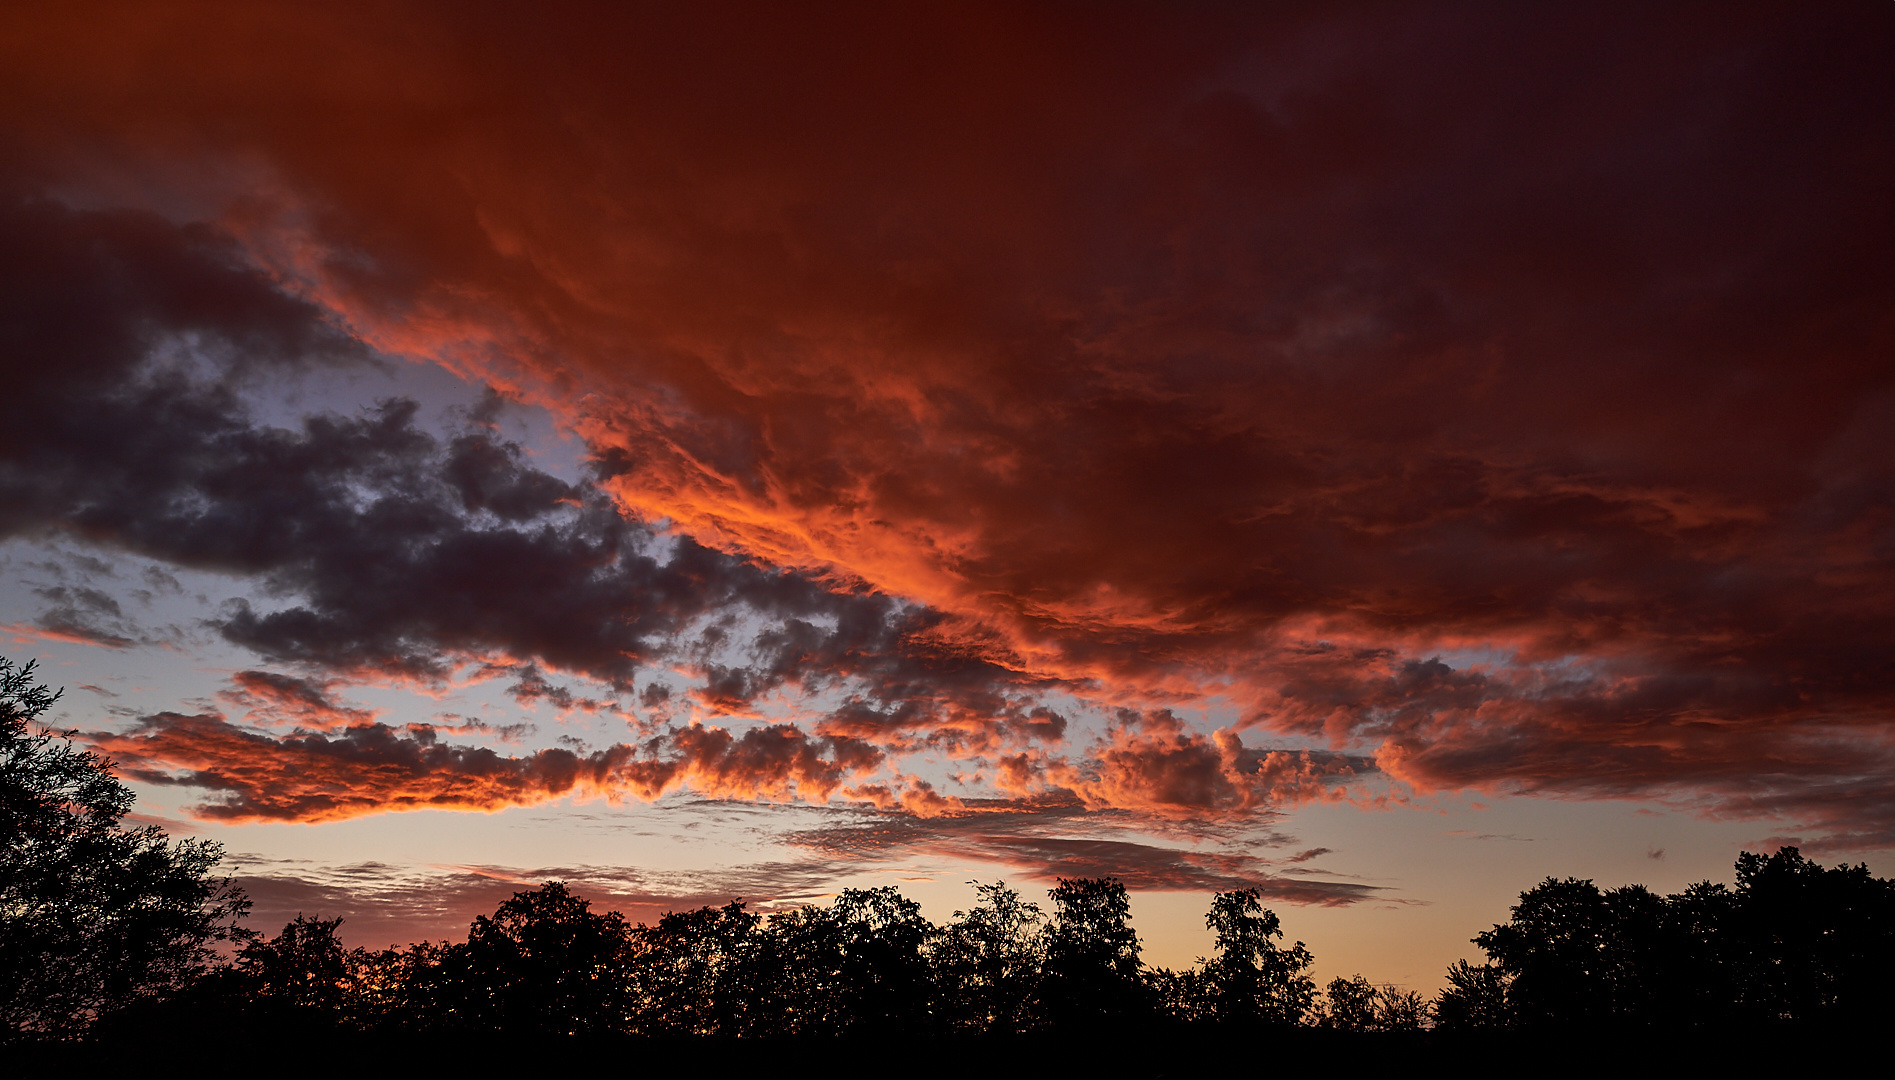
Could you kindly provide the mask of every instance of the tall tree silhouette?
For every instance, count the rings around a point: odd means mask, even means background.
[[[589,902],[571,893],[562,882],[548,882],[536,890],[517,892],[490,916],[476,917],[464,944],[451,949],[443,961],[451,996],[448,1003],[462,1027],[542,1034],[597,1034],[622,1031],[632,1009],[629,928],[619,913],[593,914]]]
[[[1726,948],[1733,963],[1746,1019],[1846,1022],[1883,1022],[1895,1000],[1889,973],[1895,966],[1895,881],[1872,877],[1865,865],[1827,868],[1804,858],[1796,847],[1783,847],[1769,857],[1742,852],[1735,865],[1734,939]]]
[[[1142,976],[1139,941],[1130,924],[1129,896],[1122,882],[1110,877],[1095,879],[1060,879],[1049,893],[1054,912],[1045,933],[1043,972],[1038,996],[1040,1022],[1059,1028],[1074,1029],[1094,1028],[1143,1018],[1148,1010],[1148,998]]]
[[[1039,933],[1046,919],[1038,905],[1022,901],[1018,892],[999,882],[986,886],[976,882],[977,903],[965,911],[957,911],[937,939],[932,956],[946,1025],[951,1031],[1013,1034],[1025,1030],[1031,1020],[1027,1011],[1040,974],[1043,942]]]
[[[1473,939],[1510,978],[1507,1002],[1517,1022],[1525,1024],[1580,1023],[1598,1019],[1609,1011],[1609,991],[1604,944],[1610,917],[1603,895],[1591,881],[1569,878],[1561,880],[1550,878],[1521,895],[1508,923],[1497,925]]]
[[[1736,925],[1737,897],[1725,884],[1704,881],[1665,898],[1664,969],[1654,981],[1654,995],[1673,1025],[1688,1027],[1722,1026],[1734,1022],[1739,1004]]]
[[[1313,1003],[1315,986],[1305,973],[1313,964],[1313,957],[1301,941],[1285,949],[1275,943],[1283,935],[1277,915],[1261,905],[1259,892],[1251,889],[1216,894],[1205,924],[1215,932],[1216,956],[1204,963],[1202,986],[1208,1017],[1220,1023],[1242,1026],[1298,1024]]]
[[[74,1033],[103,1013],[146,999],[180,993],[207,970],[217,944],[239,937],[237,922],[248,906],[240,890],[211,874],[223,852],[216,843],[189,839],[171,843],[156,825],[128,830],[121,822],[133,803],[132,792],[112,774],[110,762],[36,723],[60,696],[37,682],[32,662],[21,668],[0,658],[0,1036]]]
[[[851,1021],[850,1000],[842,981],[843,954],[842,931],[835,910],[807,905],[770,916],[757,931],[754,958],[743,968],[743,995],[747,1011],[742,1033],[755,1035],[832,1036],[846,1029]]]
[[[917,1034],[932,1026],[932,981],[926,950],[934,927],[922,916],[919,905],[887,887],[844,890],[832,904],[840,954],[838,981],[846,1032],[885,1033],[898,1030]]]
[[[719,908],[705,907],[691,911],[666,913],[655,926],[640,926],[631,933],[633,952],[631,975],[637,1011],[633,1029],[645,1035],[737,1035],[770,1033],[775,1026],[769,1005],[770,981],[762,959],[761,918],[738,900]]]

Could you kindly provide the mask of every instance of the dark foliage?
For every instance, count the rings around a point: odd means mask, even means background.
[[[1344,1039],[1411,1040],[1432,1026],[1439,1040],[1467,1031],[1487,1040],[1611,1030],[1629,1039],[1749,1025],[1766,1028],[1861,1023],[1890,1003],[1874,974],[1887,957],[1888,883],[1855,868],[1824,869],[1788,850],[1740,859],[1736,889],[1705,883],[1668,897],[1634,886],[1603,892],[1584,880],[1550,880],[1523,894],[1509,921],[1479,936],[1488,964],[1456,963],[1435,1001],[1360,977],[1333,979],[1321,993],[1306,974],[1313,960],[1303,944],[1282,945],[1280,922],[1250,890],[1218,894],[1206,922],[1218,934],[1216,955],[1181,973],[1143,967],[1123,885],[1112,879],[1063,879],[1052,891],[1051,919],[1003,884],[978,885],[979,904],[937,927],[895,889],[845,890],[830,904],[760,916],[741,902],[667,914],[651,926],[596,912],[560,882],[521,892],[472,924],[467,941],[374,951],[343,949],[334,920],[298,917],[275,938],[253,941],[176,1003],[173,1018],[215,1011],[258,1030],[327,1031],[359,1037],[433,1032],[452,1037],[642,1038],[662,1044],[844,1037],[873,1044],[930,1039],[1034,1040],[1083,1033],[1154,1036],[1188,1029],[1209,1040],[1297,1035],[1316,1054],[1313,1031]]]
[[[35,680],[32,662],[20,668],[0,658],[0,1038],[63,1036],[81,1030],[104,1012],[181,993],[210,969],[215,944],[237,938],[236,921],[248,905],[239,891],[211,874],[222,853],[215,843],[193,840],[169,842],[158,827],[126,828],[121,822],[133,803],[132,792],[112,775],[110,762],[35,724],[60,696]]]
[[[355,994],[349,957],[335,933],[343,920],[307,918],[299,915],[274,940],[253,940],[239,952],[236,970],[246,987],[259,997],[320,1018],[337,1019]]]
[[[1316,1026],[1338,1031],[1362,1033],[1375,1032],[1395,1033],[1419,1031],[1425,1026],[1429,1012],[1428,1006],[1418,993],[1385,986],[1376,986],[1359,974],[1350,979],[1338,978],[1332,980],[1325,989],[1325,1004],[1314,1016]]]
[[[1020,1034],[1031,1026],[1033,996],[1042,970],[1044,917],[1039,906],[1022,901],[1018,893],[1001,882],[986,886],[975,882],[979,902],[969,910],[956,912],[953,920],[936,938],[932,952],[942,1027],[953,1033]]]
[[[1288,1026],[1301,1021],[1315,999],[1315,986],[1304,973],[1313,965],[1313,957],[1301,941],[1286,949],[1277,946],[1274,939],[1283,936],[1277,915],[1263,907],[1255,889],[1217,895],[1205,922],[1216,934],[1217,956],[1203,965],[1203,982],[1209,1016],[1222,1023],[1243,1026],[1263,1025]]]
[[[1521,895],[1509,921],[1475,937],[1491,962],[1479,968],[1462,962],[1449,971],[1450,986],[1435,1003],[1437,1022],[1443,1027],[1476,1028],[1628,1027],[1715,1028],[1762,1024],[1849,1025],[1884,1015],[1895,998],[1885,974],[1895,959],[1895,882],[1872,877],[1864,865],[1824,868],[1788,846],[1769,856],[1745,853],[1736,860],[1736,888],[1705,882],[1664,897],[1635,884],[1603,892],[1590,881],[1549,879]]]
[[[1129,896],[1122,883],[1113,878],[1097,879],[1060,879],[1049,895],[1055,909],[1048,930],[1038,998],[1041,1023],[1064,1028],[1102,1027],[1139,1019],[1148,1009],[1147,988],[1141,977],[1140,943],[1130,924]]]
[[[589,902],[572,894],[562,883],[552,882],[537,890],[516,893],[490,916],[476,917],[465,944],[445,950],[439,1006],[454,1026],[482,1030],[509,1030],[533,1034],[596,1034],[619,1030],[631,1007],[629,976],[632,954],[625,919],[615,912],[602,915],[591,912]]]

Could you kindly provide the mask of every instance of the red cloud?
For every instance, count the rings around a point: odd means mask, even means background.
[[[685,786],[711,797],[786,799],[796,797],[825,802],[848,778],[872,773],[882,764],[882,753],[869,744],[850,739],[809,738],[790,724],[750,729],[739,736],[721,728],[693,725],[672,731],[665,743],[674,755],[663,762],[640,767],[631,773],[632,789],[644,798],[655,798],[674,787]]]
[[[581,753],[559,747],[511,757],[487,748],[441,743],[435,726],[366,723],[279,736],[233,725],[220,715],[163,713],[143,718],[129,734],[93,733],[91,742],[143,781],[205,789],[213,798],[192,811],[201,818],[232,821],[328,821],[412,809],[496,810],[568,797],[653,800],[686,789],[710,798],[826,802],[836,797],[923,818],[960,813],[967,804],[919,777],[900,773],[878,780],[890,758],[876,744],[845,736],[810,736],[788,723],[734,731],[696,724],[674,728],[641,742]],[[1230,731],[1206,741],[1163,712],[1144,719],[1145,732],[1133,734],[1130,722],[1094,756],[1079,761],[1018,759],[1001,764],[1003,790],[1034,789],[1036,798],[1164,818],[1257,817],[1275,806],[1337,796],[1329,789],[1366,766],[1338,755],[1258,751],[1243,747]]]
[[[654,799],[682,787],[717,798],[825,800],[849,779],[875,771],[882,758],[873,747],[849,740],[812,739],[787,726],[752,729],[741,735],[693,724],[635,746],[622,744],[584,754],[558,747],[512,758],[489,749],[438,743],[434,729],[422,725],[403,731],[380,724],[355,725],[333,733],[302,733],[276,737],[231,725],[222,716],[165,713],[144,718],[132,733],[91,735],[92,743],[146,782],[184,785],[210,790],[214,799],[193,809],[200,818],[233,821],[331,821],[390,811],[421,809],[496,810],[566,797]]]
[[[1097,754],[1077,766],[1061,761],[1047,765],[1045,776],[1092,807],[1135,809],[1167,816],[1246,813],[1263,808],[1341,797],[1348,781],[1374,767],[1334,754],[1255,750],[1243,746],[1236,732],[1221,730],[1208,739],[1190,730],[1167,710],[1140,716],[1127,713]]]
[[[1120,729],[1093,764],[1063,765],[990,721],[1040,687],[1148,709],[1225,693],[1253,726],[1320,737],[1418,785],[1697,797],[1723,812],[1816,814],[1832,784],[1883,792],[1895,686],[1893,427],[1895,88],[1886,5],[1804,10],[1762,4],[1615,14],[1582,9],[1325,8],[835,10],[823,17],[599,11],[583,21],[423,4],[349,12],[242,5],[103,19],[76,6],[6,15],[0,58],[0,121],[67,191],[169,175],[258,261],[373,346],[438,361],[547,405],[585,437],[618,504],[729,553],[917,603],[932,620],[897,663],[781,637],[778,667],[706,669],[697,699],[721,710],[846,671],[886,695],[828,718],[820,736],[683,734],[666,759],[535,756],[503,767],[441,748],[390,751],[391,799],[478,805],[595,785],[828,795],[870,767],[864,745],[1002,755],[1005,784],[1058,783],[1094,804],[1209,814],[1327,793],[1344,773],[1327,758],[1265,755],[1178,730]],[[579,637],[605,617],[557,623],[571,667],[648,658]],[[351,738],[285,751],[381,769]],[[293,639],[301,626],[260,621],[250,643]],[[471,639],[469,624],[445,618],[413,632]],[[1891,812],[1871,794],[1834,827]]]
[[[322,682],[269,672],[246,670],[232,676],[233,689],[218,693],[220,698],[247,711],[252,719],[275,724],[293,724],[299,727],[323,731],[373,723],[379,712],[339,704],[329,694],[334,682]]]

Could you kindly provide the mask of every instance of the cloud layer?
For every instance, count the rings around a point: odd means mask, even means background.
[[[314,675],[437,681],[474,662],[514,671],[528,697],[562,671],[631,695],[642,670],[683,660],[698,707],[734,716],[768,699],[828,693],[767,742],[664,749],[702,789],[776,797],[791,786],[926,807],[899,758],[922,750],[979,759],[985,781],[1021,797],[1055,789],[1092,807],[1241,817],[1383,774],[1414,788],[1667,799],[1714,813],[1784,818],[1845,843],[1889,843],[1895,632],[1895,336],[1895,111],[1889,11],[1864,5],[1549,9],[1424,6],[835,8],[807,18],[740,7],[538,13],[422,4],[315,12],[245,6],[102,20],[72,5],[10,13],[2,87],[17,186],[162,211],[82,212],[45,197],[7,204],[9,365],[31,373],[6,416],[4,530],[57,529],[175,563],[254,574],[287,603],[232,610],[219,631],[272,663]],[[361,363],[372,351],[431,359],[550,409],[589,442],[592,473],[578,485],[536,471],[478,409],[458,433],[428,434],[407,404],[265,430],[237,409],[241,380],[269,365]],[[476,765],[389,729],[314,721],[243,754],[348,761],[358,744],[400,757],[388,805],[446,796],[418,777]],[[1242,722],[1214,736],[1145,718],[1074,746],[1053,695],[1148,718],[1222,695]],[[510,761],[467,805],[621,767],[548,751]],[[113,634],[99,602],[48,595],[48,632]],[[190,332],[224,365],[212,376],[161,363],[166,341]],[[146,758],[211,729],[178,716],[142,729]],[[277,814],[266,784],[215,772],[235,805]],[[1263,754],[1243,736],[1327,747],[1326,754]],[[835,755],[858,744],[884,756],[873,777]]]

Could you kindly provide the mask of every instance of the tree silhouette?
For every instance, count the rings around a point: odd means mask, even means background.
[[[836,911],[807,905],[771,916],[757,929],[754,959],[743,968],[743,999],[750,1009],[741,1033],[754,1035],[833,1036],[846,1029],[853,1019],[842,979],[843,956],[842,931]]]
[[[1660,896],[1636,884],[1601,893],[1590,881],[1549,879],[1523,894],[1510,919],[1473,939],[1490,955],[1491,966],[1477,969],[1463,962],[1449,972],[1450,987],[1435,1004],[1441,1026],[1572,1025],[1661,1026],[1668,1030],[1746,1024],[1802,1023],[1857,1024],[1880,1018],[1895,1001],[1885,974],[1895,960],[1895,882],[1872,877],[1865,866],[1824,868],[1787,846],[1768,857],[1745,852],[1737,858],[1735,890],[1703,881],[1676,895]]]
[[[1681,966],[1688,951],[1676,921],[1676,899],[1658,895],[1638,884],[1602,892],[1589,880],[1550,878],[1521,895],[1510,920],[1474,938],[1506,976],[1505,1000],[1510,1022],[1526,1026],[1677,1023],[1687,1015],[1691,1002],[1689,977]],[[1714,938],[1725,930],[1715,926],[1704,929]]]
[[[1388,1032],[1421,1030],[1427,1017],[1427,1007],[1418,993],[1400,991],[1390,987],[1377,987],[1361,974],[1350,978],[1335,977],[1324,989],[1324,1001],[1316,1016],[1317,1025],[1327,1029],[1352,1032]]]
[[[1039,932],[1046,921],[1038,905],[1022,901],[1018,892],[999,882],[987,886],[974,881],[978,902],[966,911],[955,911],[953,920],[938,936],[932,956],[946,1025],[950,1031],[1013,1034],[1025,1030],[1031,1020],[1027,1011],[1039,977],[1043,943]]]
[[[1528,1025],[1584,1023],[1604,1016],[1610,1008],[1610,988],[1604,951],[1610,916],[1603,894],[1590,880],[1571,879],[1548,879],[1520,896],[1508,923],[1497,925],[1473,939],[1510,978],[1507,1001],[1516,1022]]]
[[[1768,857],[1746,852],[1739,855],[1735,866],[1734,939],[1726,946],[1745,1020],[1882,1021],[1894,999],[1888,974],[1895,961],[1895,882],[1872,877],[1865,865],[1826,868],[1803,857],[1796,847],[1784,847]]]
[[[1377,1020],[1376,1030],[1387,1032],[1410,1032],[1424,1030],[1428,1025],[1432,1015],[1429,1004],[1418,992],[1397,990],[1393,987],[1385,986],[1378,989]]]
[[[102,1014],[140,1000],[181,993],[209,968],[216,943],[241,939],[236,923],[248,906],[240,890],[211,875],[223,852],[216,843],[188,839],[171,844],[156,825],[130,830],[120,823],[134,801],[131,791],[111,773],[110,762],[35,723],[61,696],[35,681],[33,662],[20,668],[0,658],[0,853],[0,1036],[73,1034]]]
[[[593,914],[588,903],[555,880],[530,891],[517,892],[490,916],[476,917],[465,944],[450,949],[442,964],[459,1027],[540,1034],[601,1034],[623,1030],[631,1008],[629,927],[619,913]]]
[[[633,1029],[646,1035],[736,1035],[765,1033],[770,1027],[769,985],[759,925],[762,919],[738,900],[725,906],[664,915],[655,927],[640,926],[631,932],[632,961],[631,980],[637,1011]]]
[[[1436,1027],[1444,1030],[1457,1031],[1493,1030],[1512,1026],[1513,1018],[1508,999],[1509,976],[1492,963],[1475,966],[1462,959],[1451,966],[1445,975],[1449,984],[1434,1000],[1432,1010]]]
[[[1378,991],[1365,977],[1358,974],[1353,979],[1335,978],[1325,988],[1325,1006],[1320,1021],[1321,1026],[1344,1031],[1372,1031],[1378,1029]]]
[[[1739,1004],[1738,967],[1733,963],[1737,929],[1737,897],[1726,885],[1706,881],[1691,885],[1681,893],[1666,897],[1664,971],[1653,980],[1657,999],[1663,1002],[1672,1023],[1684,1027],[1722,1026],[1734,1021]]]
[[[891,887],[844,890],[827,910],[808,906],[772,916],[758,931],[751,961],[744,966],[745,998],[752,1012],[744,1033],[834,1036],[928,1031],[933,1026],[933,980],[927,948],[935,931],[916,904]]]
[[[336,1022],[354,995],[351,957],[335,933],[344,920],[308,918],[300,914],[274,939],[250,941],[238,954],[235,973],[250,992],[314,1019]]]
[[[1123,883],[1110,877],[1097,879],[1059,879],[1049,895],[1053,905],[1053,917],[1045,932],[1044,963],[1038,997],[1040,1022],[1069,1029],[1092,1028],[1143,1017],[1148,1001],[1142,976],[1139,940],[1130,925],[1129,897]]]
[[[919,905],[889,886],[866,890],[845,889],[832,905],[839,949],[838,989],[844,1023],[840,1032],[885,1033],[900,1030],[915,1034],[930,1027],[933,982],[925,950],[934,929],[921,913]]]
[[[460,946],[422,941],[411,945],[372,952],[356,949],[347,954],[350,993],[343,1012],[344,1023],[361,1030],[387,1032],[444,1032],[463,1022],[456,1010],[467,990],[448,961],[457,955]]]
[[[1221,1024],[1240,1026],[1299,1024],[1315,999],[1315,984],[1304,974],[1313,964],[1313,957],[1301,941],[1285,949],[1275,943],[1283,935],[1277,915],[1262,906],[1259,893],[1254,888],[1217,894],[1205,922],[1215,933],[1216,956],[1202,964],[1202,989],[1207,1017]]]

